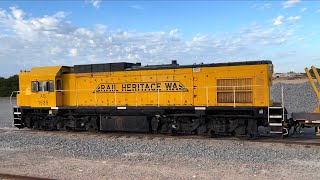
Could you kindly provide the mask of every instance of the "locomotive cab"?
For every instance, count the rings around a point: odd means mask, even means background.
[[[19,75],[19,81],[20,87],[18,96],[18,100],[17,105],[20,107],[54,108],[55,107],[63,106],[63,99],[62,80],[61,76],[63,72],[68,72],[71,68],[60,66],[56,66],[52,67],[42,67],[32,68],[31,71],[22,71]]]

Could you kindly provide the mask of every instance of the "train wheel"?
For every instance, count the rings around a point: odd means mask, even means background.
[[[216,135],[214,130],[210,130],[209,133],[209,134],[211,138],[215,138],[219,137],[217,134]]]
[[[85,124],[85,127],[86,131],[93,132],[97,132],[98,131],[98,127],[96,122],[92,120],[88,122]]]
[[[61,121],[57,123],[57,129],[61,131],[66,131],[66,128],[63,122]]]
[[[38,130],[42,129],[40,128],[40,124],[39,121],[36,121],[33,126],[33,129]]]

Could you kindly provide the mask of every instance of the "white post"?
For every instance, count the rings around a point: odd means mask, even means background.
[[[97,91],[95,89],[95,98],[96,108],[97,106]]]
[[[235,93],[236,95],[235,91],[235,87],[233,87],[234,97],[233,95],[234,99],[234,107],[236,107],[236,98]]]
[[[206,105],[208,108],[208,87],[206,87]]]
[[[158,107],[160,107],[160,92],[158,87]]]
[[[283,84],[281,87],[281,92],[282,104],[281,102],[282,106],[282,115],[283,117],[282,121],[284,121],[284,93]]]
[[[138,91],[136,89],[136,108],[138,104],[138,96],[137,98]]]
[[[115,96],[114,100],[115,104],[115,108],[117,106],[117,102],[115,101],[117,101],[116,94],[116,89],[115,92]]]
[[[78,108],[78,89],[76,87],[76,105]]]

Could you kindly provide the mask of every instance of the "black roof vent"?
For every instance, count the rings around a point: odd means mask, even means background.
[[[118,62],[117,63],[113,63],[95,64],[75,65],[74,68],[74,72],[77,73],[85,73],[102,72],[109,72],[120,71],[124,71],[128,68],[130,68],[134,66],[135,65],[134,63]]]

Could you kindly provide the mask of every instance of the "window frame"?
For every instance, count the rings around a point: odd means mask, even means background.
[[[54,85],[55,81],[53,80],[49,80],[45,81],[31,81],[31,90],[33,93],[42,92],[55,92],[55,83]],[[36,91],[35,88],[35,86],[36,87]],[[35,85],[36,82],[36,86]]]
[[[34,92],[34,93],[39,92],[39,81],[31,81],[31,91]],[[36,83],[36,91],[34,91],[34,83]]]
[[[47,83],[47,86],[48,92],[54,92],[55,91],[54,87],[55,89],[54,81],[53,80],[49,80]],[[51,86],[52,86],[52,87],[51,88]]]
[[[61,92],[62,90],[62,79],[57,79],[56,82],[56,91]],[[59,82],[61,83],[58,83]]]

